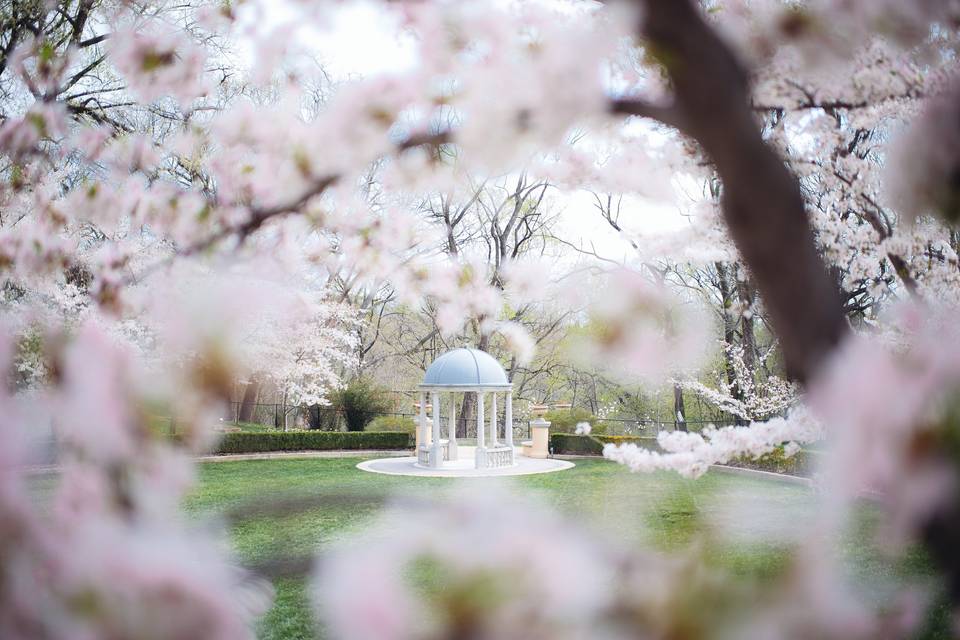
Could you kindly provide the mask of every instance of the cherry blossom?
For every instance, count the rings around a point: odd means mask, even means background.
[[[270,591],[237,567],[219,540],[182,523],[177,506],[192,482],[191,456],[208,450],[233,385],[265,363],[292,403],[322,402],[351,358],[355,313],[330,297],[327,281],[337,276],[376,286],[389,281],[403,302],[428,306],[444,339],[471,323],[502,337],[521,362],[532,358],[533,340],[504,310],[546,286],[550,270],[511,262],[501,291],[479,259],[434,255],[412,210],[425,193],[528,170],[570,192],[588,189],[680,203],[693,216],[689,230],[656,238],[631,236],[641,262],[666,259],[694,263],[750,257],[727,231],[724,188],[710,189],[725,158],[704,156],[692,119],[698,110],[678,92],[676,59],[639,28],[646,18],[617,8],[536,3],[430,2],[383,6],[414,49],[412,67],[331,84],[301,67],[286,75],[281,62],[312,54],[293,33],[300,24],[324,26],[325,5],[288,2],[292,17],[269,35],[257,30],[270,2],[197,9],[190,3],[96,3],[90,16],[36,22],[80,29],[65,40],[32,34],[4,54],[0,205],[0,273],[4,280],[0,369],[11,372],[0,388],[0,636],[13,638],[248,637]],[[958,378],[954,311],[958,301],[957,234],[929,213],[956,219],[956,1],[816,1],[804,4],[773,2],[709,3],[705,19],[752,68],[732,84],[763,130],[752,149],[775,150],[799,186],[820,254],[840,292],[851,333],[809,377],[803,394],[776,374],[761,385],[742,375],[745,399],[689,381],[711,351],[711,329],[690,300],[653,284],[638,269],[620,268],[572,293],[589,329],[576,350],[583,361],[631,381],[684,383],[734,414],[762,423],[659,435],[660,451],[607,445],[604,455],[637,471],[668,469],[695,478],[716,464],[827,439],[819,539],[836,533],[858,494],[877,493],[891,541],[921,542],[925,523],[956,495],[956,466],[943,442]],[[318,606],[339,638],[397,638],[449,634],[460,628],[445,593],[418,593],[399,573],[427,560],[470,593],[491,583],[510,597],[473,601],[477,637],[617,637],[672,630],[671,605],[712,589],[708,571],[611,552],[549,511],[517,505],[513,497],[469,495],[391,527],[395,535],[361,538],[364,546],[340,551],[318,576]],[[780,584],[770,608],[743,629],[720,628],[733,637],[877,637],[883,616],[847,596],[830,556],[812,545],[796,553],[797,572]],[[50,428],[61,443],[61,471],[48,506],[30,500],[21,469],[31,461],[30,432]],[[233,69],[230,47],[244,40],[263,55],[250,69]],[[175,419],[176,440],[150,428],[153,411]],[[917,624],[916,601],[904,592],[902,625]],[[914,305],[896,315],[886,310],[907,297]],[[431,605],[441,616],[420,616]]]
[[[608,289],[611,293],[594,302],[591,332],[576,346],[581,358],[587,361],[603,362],[608,370],[621,375],[635,376],[652,381],[671,371],[682,371],[695,368],[702,359],[709,330],[694,309],[686,308],[665,289],[652,284],[638,273],[625,269],[619,269],[610,274]]]

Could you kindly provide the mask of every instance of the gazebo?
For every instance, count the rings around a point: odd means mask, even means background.
[[[459,450],[456,435],[456,411],[457,393],[476,393],[476,446],[474,454],[475,468],[482,469],[513,466],[515,462],[513,442],[512,387],[503,368],[492,356],[480,350],[469,348],[457,348],[439,356],[429,367],[419,388],[420,392],[417,465],[436,469],[444,466],[444,462],[459,460]],[[502,393],[504,397],[503,442],[499,440],[497,397]],[[446,414],[448,421],[448,438],[442,441],[441,432],[444,406],[448,407]],[[432,419],[428,421],[426,413],[426,395],[431,394]],[[490,395],[489,430],[485,429],[485,406]]]

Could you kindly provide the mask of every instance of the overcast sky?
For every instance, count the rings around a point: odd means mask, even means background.
[[[396,36],[396,26],[376,2],[358,1],[349,3],[330,4],[330,22],[326,25],[312,25],[299,31],[298,37],[315,47],[327,71],[336,77],[369,76],[383,73],[400,72],[416,64],[413,45]],[[554,193],[554,206],[563,212],[561,233],[573,243],[580,243],[614,260],[628,259],[634,253],[630,245],[604,223],[595,209],[590,193],[579,192],[568,194]],[[665,204],[625,197],[621,222],[625,228],[635,233],[648,234],[669,233],[686,227],[689,223],[674,204]],[[290,21],[294,15],[283,0],[272,0],[269,5],[268,27]]]

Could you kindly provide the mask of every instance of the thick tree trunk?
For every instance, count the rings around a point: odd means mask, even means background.
[[[674,397],[674,413],[675,429],[686,432],[688,431],[684,404],[683,392],[682,388],[678,383],[674,383],[673,389]]]
[[[475,393],[468,392],[464,394],[463,400],[461,402],[457,417],[457,438],[467,438],[468,430],[468,426],[474,424],[475,420],[476,400]]]
[[[250,422],[253,418],[262,383],[258,376],[254,375],[246,385],[242,397],[238,414],[238,420],[241,422]]]
[[[769,311],[771,322],[782,344],[789,377],[803,381],[812,376],[847,331],[840,298],[815,248],[813,232],[807,218],[798,180],[763,140],[752,110],[748,76],[730,49],[706,22],[698,6],[690,0],[644,0],[642,32],[670,78],[675,103],[667,107],[622,103],[613,105],[615,111],[657,117],[698,141],[715,166],[723,186],[721,206],[729,230],[750,271]]]
[[[476,398],[476,393],[465,393],[461,403],[457,418],[457,438],[467,438],[468,426],[475,424]],[[487,351],[489,347],[490,337],[486,334],[481,334],[478,341],[476,348],[482,351]]]
[[[715,267],[717,271],[719,284],[722,300],[722,310],[724,339],[725,345],[732,346],[736,343],[736,324],[731,312],[732,302],[732,288],[730,280],[730,270],[727,265],[721,262],[716,262]],[[724,349],[724,364],[725,374],[732,398],[742,401],[744,397],[742,389],[737,379],[732,356],[729,349]],[[733,417],[735,424],[741,425],[747,423],[742,417],[734,414]]]
[[[742,340],[743,359],[747,372],[752,376],[756,374],[757,360],[757,349],[755,333],[755,325],[752,310],[755,298],[753,289],[748,280],[737,277],[737,292],[740,304],[744,310],[741,314],[740,324]]]

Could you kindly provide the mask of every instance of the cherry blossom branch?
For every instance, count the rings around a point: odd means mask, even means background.
[[[805,99],[800,102],[789,105],[752,102],[752,108],[756,111],[822,110],[829,113],[840,110],[851,111],[875,107],[879,104],[907,99],[916,99],[925,97],[925,93],[913,86],[904,91],[888,95],[879,100],[862,99],[858,100],[848,100],[838,99],[826,100],[818,99],[813,91],[794,81],[788,81],[788,83],[802,93]]]
[[[878,235],[881,242],[891,237],[891,230],[880,217],[881,208],[877,202],[867,194],[859,190],[858,195],[867,205],[863,210],[863,216]],[[911,297],[919,298],[918,286],[910,271],[908,262],[901,256],[888,250],[886,255],[897,275],[905,285]],[[840,180],[852,188],[854,187],[854,179],[845,177],[840,171],[833,171],[836,178]]]
[[[291,200],[268,207],[250,207],[250,217],[243,222],[226,226],[195,242],[176,250],[174,254],[140,271],[136,279],[140,279],[162,267],[169,265],[175,258],[200,254],[227,238],[236,237],[241,242],[272,220],[299,212],[314,198],[319,196],[339,180],[341,176],[336,173],[316,178],[310,186]],[[420,146],[438,147],[449,141],[449,132],[444,131],[435,133],[414,133],[396,144],[396,152],[399,153]]]
[[[672,106],[655,104],[639,98],[627,97],[611,99],[609,106],[610,112],[615,115],[632,115],[652,119],[683,131],[685,126],[680,110]]]
[[[259,229],[270,220],[299,211],[311,200],[320,195],[339,180],[341,176],[336,173],[316,178],[312,185],[290,201],[269,207],[254,207],[250,209],[250,219],[242,223],[230,226],[223,229],[180,252],[181,256],[185,253],[197,253],[230,236],[237,236],[242,240]],[[396,152],[399,153],[420,146],[437,147],[450,141],[450,133],[446,131],[432,133],[414,133],[396,144]]]
[[[447,130],[436,132],[424,132],[412,134],[397,144],[397,150],[401,152],[407,150],[420,146],[426,146],[436,148],[444,144],[452,142],[451,136],[451,132]]]
[[[644,0],[646,10],[640,27],[669,75],[674,92],[674,108],[679,110],[684,132],[697,140],[715,165],[724,187],[721,202],[722,212],[736,244],[755,277],[783,347],[789,376],[800,381],[810,378],[847,331],[838,292],[816,250],[813,235],[797,179],[761,137],[752,108],[747,75],[730,49],[704,20],[698,8],[688,0]]]

